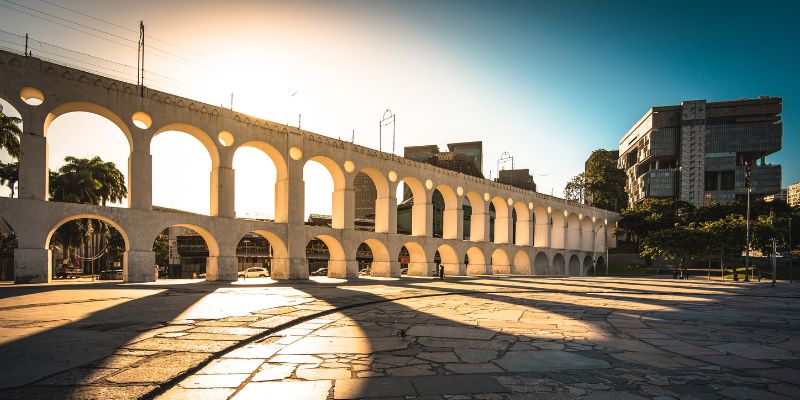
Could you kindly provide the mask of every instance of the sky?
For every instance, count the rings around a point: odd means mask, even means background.
[[[797,137],[800,57],[797,49],[799,1],[675,1],[668,3],[632,1],[285,1],[199,1],[0,0],[0,29],[103,59],[89,58],[35,42],[42,56],[89,61],[101,71],[134,81],[139,19],[146,26],[146,86],[219,105],[232,106],[236,111],[295,126],[301,113],[302,129],[379,149],[377,124],[387,108],[397,115],[396,155],[407,145],[438,144],[443,150],[449,142],[484,140],[484,176],[497,177],[497,161],[503,152],[511,153],[516,168],[530,168],[540,192],[561,196],[566,181],[583,170],[583,162],[594,148],[617,148],[620,137],[652,106],[677,104],[690,99],[726,100],[766,95],[783,97],[784,148],[766,161],[783,165],[783,187],[800,179],[800,141]],[[184,134],[175,132],[158,135],[150,146],[154,164],[154,204],[207,214],[209,159],[201,145]],[[70,114],[58,118],[48,132],[51,168],[58,167],[64,155],[99,155],[127,169],[127,150],[123,135],[99,116]],[[237,177],[237,216],[273,217],[274,168],[263,154],[243,148],[234,158]],[[330,179],[321,165],[306,165],[306,213],[330,213]],[[391,151],[391,140],[385,134],[381,149]],[[0,39],[14,42],[14,37],[0,32]]]

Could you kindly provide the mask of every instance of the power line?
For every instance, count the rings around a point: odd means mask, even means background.
[[[47,0],[38,0],[40,1],[71,12],[109,25],[135,34],[139,32],[118,24],[91,15]],[[150,35],[146,35],[146,37],[156,41],[173,47],[194,55],[201,57],[204,55],[195,52],[186,48]]]
[[[0,0],[13,5],[54,18],[58,20],[66,22],[107,35],[133,43],[137,43],[137,41],[112,33],[61,17],[36,9],[22,5],[9,0]],[[134,47],[100,35],[90,32],[62,23],[48,19],[39,15],[32,14],[25,11],[13,8],[7,5],[0,4],[3,7],[61,26],[95,37],[106,40],[121,46],[133,49]],[[147,48],[160,54],[153,54],[164,58],[171,57],[177,61],[183,61],[190,62],[208,69],[218,71],[216,68],[190,58],[176,54],[172,52],[151,46]]]
[[[22,8],[48,16],[56,19],[74,24],[84,28],[90,29],[107,35],[131,42],[136,43],[134,40],[108,32],[86,25],[64,18],[54,15],[48,13],[40,10],[25,6],[9,0],[1,0],[6,2]]]

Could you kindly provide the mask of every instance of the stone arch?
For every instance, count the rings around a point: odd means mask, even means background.
[[[463,227],[463,221],[459,221],[461,218],[459,199],[454,189],[450,186],[446,184],[439,184],[435,189],[441,194],[444,204],[443,203],[442,234],[443,239],[461,239],[458,228],[461,222]]]
[[[544,252],[540,251],[536,255],[534,259],[534,266],[533,275],[546,275],[550,274],[550,270],[549,261],[547,256]]]
[[[498,196],[496,196],[491,199],[490,204],[495,211],[494,224],[494,234],[493,243],[509,243],[511,239],[509,236],[511,227],[511,214],[509,207],[504,199]]]
[[[170,224],[158,230],[155,234],[151,236],[150,244],[155,243],[159,235],[168,229],[175,227],[189,229],[202,238],[209,253],[202,264],[190,264],[193,265],[202,265],[195,270],[191,269],[188,272],[183,269],[185,263],[181,262],[181,269],[178,271],[170,269],[168,274],[173,277],[183,277],[190,278],[195,276],[188,273],[191,272],[199,274],[205,273],[207,280],[211,281],[221,279],[230,279],[235,280],[236,276],[233,264],[228,264],[230,271],[226,271],[226,265],[220,265],[220,247],[214,235],[208,230],[196,224],[180,223],[175,224]],[[229,272],[234,276],[225,276]],[[193,258],[202,258],[198,256]],[[151,264],[148,268],[152,268]]]
[[[48,269],[47,276],[50,277],[54,269],[52,251],[49,250],[52,243],[52,239],[57,230],[67,223],[73,221],[80,219],[95,219],[106,223],[117,231],[124,241],[124,251],[122,259],[123,277],[123,281],[127,282],[132,281],[141,281],[144,279],[138,279],[134,271],[131,271],[128,257],[131,246],[130,238],[125,230],[116,222],[112,219],[95,214],[78,214],[63,219],[54,225],[47,234],[43,247],[48,250],[48,258],[47,262]],[[93,262],[92,269],[94,270],[95,265]]]
[[[183,123],[170,123],[158,129],[150,136],[149,151],[151,155],[152,170],[151,192],[155,203],[159,203],[163,206],[214,216],[231,212],[228,216],[233,217],[233,201],[230,201],[230,210],[220,209],[228,206],[225,199],[234,193],[225,193],[224,182],[230,182],[233,189],[233,172],[230,165],[231,157],[226,168],[221,168],[219,152],[214,142],[208,134],[195,126]],[[159,147],[155,138],[163,133],[172,134],[176,133],[188,135],[196,140],[205,149],[209,159],[209,167],[208,193],[200,186],[200,182],[205,181],[202,176],[202,170],[198,169],[190,171],[191,176],[185,175],[184,171],[169,170],[163,171],[157,171],[161,162],[168,164],[174,162],[174,155],[171,148],[169,153],[154,150],[165,150],[169,148]],[[160,198],[164,190],[162,181],[169,179],[176,180],[178,185],[183,185],[180,200],[172,197],[171,204],[162,202],[170,198]],[[208,209],[192,208],[194,204],[186,199],[191,196],[195,198],[208,196]],[[198,150],[196,159],[202,151]],[[220,198],[224,199],[221,205]],[[187,182],[193,182],[189,186]]]
[[[272,261],[277,258],[282,259],[286,259],[286,250],[284,245],[278,236],[268,231],[262,230],[254,230],[241,235],[234,250],[237,260],[237,271],[240,272],[252,267],[262,267],[267,268],[271,277],[274,264]],[[259,253],[258,240],[252,241],[253,237],[259,237],[263,239],[268,246],[268,251]]]
[[[581,222],[581,232],[580,249],[584,251],[592,251],[594,242],[593,239],[593,224],[590,217],[584,216]]]
[[[513,274],[522,275],[533,275],[533,271],[531,267],[531,263],[530,258],[527,251],[520,250],[515,253],[513,264],[514,267],[512,271]]]
[[[489,273],[490,266],[487,266],[485,257],[482,250],[477,247],[472,247],[468,249],[466,254],[468,261],[466,267],[468,275],[483,275]]]
[[[508,255],[503,249],[498,248],[493,252],[491,256],[492,270],[492,274],[511,274],[511,268]]]
[[[581,234],[580,230],[581,228],[580,219],[577,213],[570,213],[567,218],[567,230],[566,249],[573,250],[580,250],[580,246]]]
[[[329,254],[328,267],[328,277],[335,278],[341,278],[343,279],[348,278],[347,272],[345,252],[339,240],[329,235],[319,235],[315,237],[323,242],[327,248]]]
[[[399,275],[399,271],[391,271],[391,258],[388,250],[384,243],[376,239],[367,239],[362,242],[369,247],[372,253],[373,259],[370,271],[370,275],[373,276],[387,277]]]
[[[415,242],[408,242],[403,245],[407,250],[409,254],[408,275],[419,276],[432,276],[433,272],[431,267],[432,263],[428,262],[428,259],[424,249],[421,245]]]
[[[551,236],[551,248],[562,249],[566,249],[566,224],[565,211],[558,210],[554,210],[551,214],[551,223],[552,227]]]
[[[66,223],[78,219],[96,219],[107,223],[119,232],[125,242],[125,249],[126,251],[130,250],[130,239],[125,231],[118,223],[111,219],[106,217],[95,214],[78,214],[63,219],[54,225],[48,233],[43,244],[43,248],[49,248],[52,237],[57,230],[59,228]]]
[[[396,203],[392,204],[389,188],[389,184],[383,173],[376,169],[371,167],[361,168],[359,172],[365,175],[371,180],[376,192],[374,208],[374,224],[375,232],[380,233],[388,233],[390,229],[391,214],[396,213]]]
[[[441,244],[437,250],[440,256],[440,264],[444,267],[444,271],[445,275],[462,275],[463,273],[461,269],[461,263],[458,256],[456,252],[452,246],[445,244]]]
[[[595,261],[596,269],[596,275],[601,275],[605,274],[606,270],[606,262],[605,257],[602,256],[598,256],[596,262]]]
[[[430,197],[423,184],[416,178],[410,176],[406,176],[400,180],[408,187],[411,194],[410,198],[412,203],[410,217],[410,231],[412,236],[427,236],[430,225],[428,221],[431,213],[430,206]],[[398,214],[398,233],[409,227],[403,226],[407,221],[401,221],[401,215]],[[402,205],[408,205],[406,200],[398,201]]]
[[[552,267],[550,269],[550,273],[553,275],[559,275],[564,276],[566,271],[566,265],[564,256],[560,253],[556,253],[553,257],[552,263]]]
[[[513,208],[515,212],[516,219],[514,229],[514,244],[524,246],[530,246],[532,243],[532,233],[531,212],[526,204],[520,200],[514,203]]]
[[[574,254],[569,257],[568,272],[567,276],[581,276],[581,263],[579,257]]]
[[[317,155],[307,159],[304,166],[310,161],[314,161],[322,165],[329,172],[333,182],[333,191],[331,199],[332,203],[331,210],[332,216],[331,227],[335,229],[344,229],[346,222],[345,197],[345,188],[346,182],[344,173],[336,161],[326,156]],[[329,272],[331,271],[329,267]]]
[[[581,276],[586,276],[592,268],[593,266],[593,261],[591,256],[587,255],[586,255],[583,260],[581,274]]]
[[[57,118],[62,115],[73,112],[86,112],[101,116],[116,125],[125,136],[128,142],[130,151],[134,152],[134,143],[132,134],[128,125],[119,115],[107,108],[94,103],[81,101],[69,101],[61,104],[52,108],[45,119],[43,130],[45,138],[52,122]]]
[[[484,203],[483,197],[479,193],[472,191],[468,191],[465,195],[470,204],[471,209],[470,220],[470,241],[476,242],[488,240],[488,227],[486,219],[488,210]]]
[[[549,232],[550,228],[547,210],[543,207],[535,206],[533,212],[534,221],[533,240],[533,246],[538,247],[549,247]]]
[[[243,143],[237,147],[233,154],[234,160],[239,150],[243,148],[253,148],[263,152],[275,167],[274,202],[273,217],[275,222],[280,223],[284,223],[288,221],[288,184],[287,180],[288,174],[286,161],[281,153],[273,146],[265,142],[256,140]],[[240,182],[235,182],[234,193],[240,186]],[[236,199],[240,196],[234,196]]]
[[[170,131],[176,131],[188,134],[198,140],[206,149],[211,160],[211,165],[212,171],[220,166],[220,158],[219,151],[214,141],[209,134],[194,125],[183,123],[169,123],[154,131],[150,138],[150,142],[152,145],[152,140],[159,134]]]

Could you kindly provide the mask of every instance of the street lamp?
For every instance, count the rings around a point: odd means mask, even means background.
[[[750,271],[749,267],[750,263],[750,199],[751,188],[750,186],[751,166],[751,161],[745,161],[745,185],[747,192],[747,204],[746,233],[746,248],[745,269],[745,273],[744,282],[750,282],[749,275]],[[736,278],[737,274],[734,274],[735,279]]]

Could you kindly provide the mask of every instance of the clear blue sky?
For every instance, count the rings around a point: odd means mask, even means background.
[[[659,2],[625,1],[293,1],[172,1],[108,2],[104,0],[48,0],[133,29],[144,19],[148,34],[191,50],[191,54],[152,40],[150,45],[163,47],[213,66],[213,71],[189,62],[175,63],[150,53],[147,69],[194,84],[170,81],[170,87],[155,87],[226,106],[233,91],[237,110],[276,121],[296,123],[298,111],[303,113],[303,128],[328,136],[348,138],[355,129],[355,143],[377,148],[377,121],[387,107],[398,115],[398,155],[403,146],[473,140],[484,140],[484,174],[496,176],[497,160],[505,150],[514,155],[516,167],[530,168],[542,192],[560,195],[566,180],[582,171],[585,158],[595,148],[617,148],[618,140],[649,107],[694,99],[725,100],[764,95],[784,97],[784,150],[768,158],[768,162],[783,164],[783,186],[800,180],[800,140],[797,136],[800,58],[798,51],[800,1],[681,1]],[[34,38],[135,66],[135,51],[0,7],[0,30],[31,34]],[[138,35],[61,9],[41,0],[12,0],[18,3],[131,38],[135,42]],[[208,180],[204,171],[197,178],[201,186]],[[324,204],[316,212],[330,212]],[[154,201],[161,195],[156,187]]]

